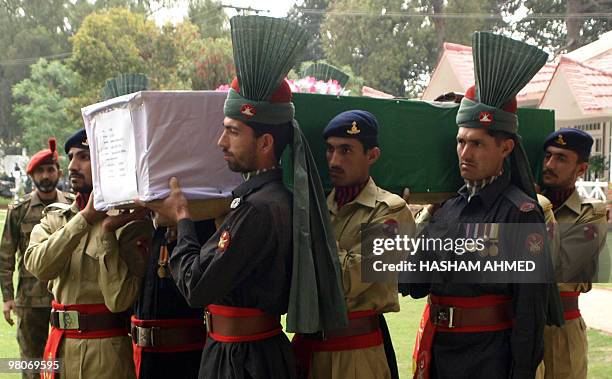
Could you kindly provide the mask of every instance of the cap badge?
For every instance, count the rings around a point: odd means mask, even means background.
[[[82,141],[82,145],[85,146],[89,146],[88,143],[88,139],[86,138]]]
[[[222,252],[226,251],[230,244],[230,235],[229,231],[225,230],[221,235],[218,244],[217,249],[220,251],[218,252]]]
[[[558,144],[563,146],[567,144],[564,140],[562,134],[559,134],[555,142]]]
[[[490,112],[482,111],[479,115],[479,122],[485,126],[486,127],[487,127],[492,123],[493,119],[493,117],[491,113]]]
[[[245,116],[248,118],[250,118],[256,115],[256,108],[250,104],[243,104],[240,109],[240,112]]]
[[[347,129],[347,134],[354,135],[358,134],[362,131],[357,127],[357,125],[356,121],[353,121],[352,124],[351,128],[348,131]]]

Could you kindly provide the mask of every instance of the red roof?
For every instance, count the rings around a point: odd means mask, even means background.
[[[612,109],[612,71],[605,71],[596,66],[591,66],[600,62],[605,68],[608,61],[611,63],[612,58],[608,55],[591,61],[589,65],[575,61],[566,57],[561,57],[559,65],[557,69],[565,74],[566,80],[577,102],[584,113],[593,113],[607,109]]]
[[[472,47],[451,43],[443,43],[443,57],[447,58],[456,76],[463,87],[464,91],[475,83],[472,51]],[[542,97],[547,87],[549,82],[553,75],[556,67],[556,63],[547,63],[519,93],[517,96],[518,101],[534,100],[539,101]]]

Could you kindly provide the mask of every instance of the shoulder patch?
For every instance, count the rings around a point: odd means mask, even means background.
[[[66,199],[73,201],[76,199],[76,195],[70,192],[66,192],[62,191],[62,193]]]
[[[509,185],[503,193],[504,196],[518,209],[522,212],[530,212],[537,208],[536,205],[536,201],[530,197],[517,187],[514,185]]]

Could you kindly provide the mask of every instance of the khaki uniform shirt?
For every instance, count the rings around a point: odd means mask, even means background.
[[[130,307],[139,293],[147,258],[148,248],[153,230],[150,221],[134,221],[119,229],[114,233],[104,233],[100,222],[89,225],[74,202],[68,209],[56,209],[48,210],[39,224],[34,227],[25,257],[26,268],[41,280],[48,280],[50,289],[56,301],[62,304],[104,304],[111,312],[122,312]],[[62,378],[105,378],[114,379],[135,377],[131,342],[128,335],[98,339],[64,339],[59,350],[59,357],[63,359]]]
[[[591,288],[591,284],[597,273],[599,256],[605,244],[607,232],[606,211],[604,202],[591,199],[582,199],[575,190],[572,195],[558,208],[554,212],[559,229],[560,242],[557,251],[558,256],[554,260],[556,276],[563,283],[559,283],[559,291],[573,291],[588,292]]]
[[[0,284],[4,301],[15,300],[16,306],[35,307],[50,307],[52,296],[48,290],[46,281],[41,281],[34,277],[25,267],[23,256],[29,244],[30,234],[35,225],[40,222],[45,205],[39,197],[35,190],[9,207],[0,244]],[[55,202],[70,204],[74,199],[74,195],[56,190],[57,194]],[[18,272],[17,293],[15,294],[13,283],[13,276],[16,260],[18,264]]]
[[[342,279],[348,311],[376,310],[378,313],[399,311],[397,282],[381,282],[367,283],[362,281],[361,272],[361,224],[381,224],[387,221],[396,222],[401,229],[401,233],[413,236],[415,232],[415,226],[413,217],[407,205],[403,199],[376,186],[371,177],[368,182],[357,198],[338,209],[334,200],[335,190],[328,196],[328,206],[331,212],[332,226],[339,246],[339,257],[342,273]]]

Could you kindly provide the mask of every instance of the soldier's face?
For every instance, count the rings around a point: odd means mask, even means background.
[[[571,150],[559,148],[554,146],[547,146],[545,156],[543,162],[543,167],[542,178],[544,186],[555,189],[562,189],[574,187],[577,178],[584,174],[588,167],[588,163],[584,162],[579,162],[579,158],[577,153]]]
[[[499,174],[503,166],[504,159],[511,153],[514,147],[514,141],[509,139],[498,141],[487,133],[485,129],[473,128],[459,127],[457,138],[457,152],[461,176],[467,180],[476,181],[491,177]]]
[[[329,137],[326,141],[326,157],[328,165],[330,179],[335,187],[351,186],[364,183],[369,177],[369,167],[377,160],[380,155],[380,150],[377,146],[364,152],[364,145],[358,140],[353,138]]]
[[[68,168],[69,172],[69,180],[74,191],[84,193],[91,193],[92,189],[92,177],[91,170],[90,153],[88,149],[82,149],[74,147],[69,150],[68,156],[70,160]]]
[[[61,170],[58,168],[57,164],[45,164],[37,166],[32,173],[32,179],[38,191],[45,193],[50,193],[55,191],[59,178],[62,174]]]
[[[241,121],[225,117],[224,122],[224,130],[218,141],[218,146],[223,149],[224,159],[228,163],[228,167],[235,172],[250,172],[255,170],[257,166],[257,139],[252,129]]]

